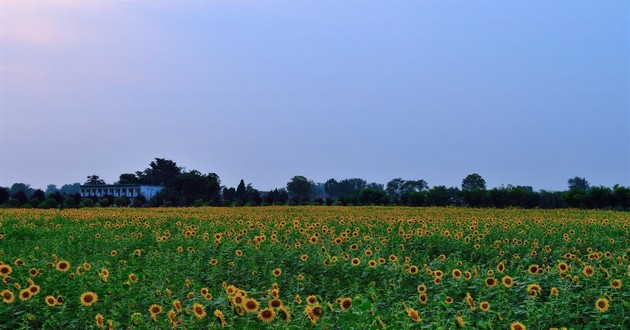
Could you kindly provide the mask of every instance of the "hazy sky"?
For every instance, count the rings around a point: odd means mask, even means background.
[[[293,175],[303,175],[317,182],[356,177],[383,184],[393,178],[424,179],[431,185],[460,186],[465,175],[478,172],[491,187],[510,184],[532,186],[536,189],[564,190],[570,177],[583,176],[593,185],[630,185],[630,3],[626,0],[594,1],[411,1],[318,1],[68,0],[0,0],[0,187],[23,181],[37,188],[85,181],[86,175],[97,174],[111,184],[122,173],[144,170],[155,157],[171,159],[190,170],[218,173],[224,185],[235,187],[241,178],[261,191],[284,186]]]

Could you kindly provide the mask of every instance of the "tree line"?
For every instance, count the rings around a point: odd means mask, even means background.
[[[547,209],[572,207],[579,208],[630,210],[630,188],[618,184],[611,188],[602,186],[591,187],[586,179],[578,176],[568,179],[566,191],[534,190],[531,186],[509,185],[487,189],[485,180],[476,172],[463,178],[461,187],[448,187],[441,185],[430,187],[424,179],[408,180],[396,177],[384,185],[359,178],[350,178],[339,180],[332,178],[323,183],[317,183],[300,175],[294,176],[282,187],[263,193],[241,179],[237,187],[225,187],[216,173],[202,173],[196,170],[187,170],[168,159],[156,158],[145,170],[121,174],[115,184],[140,184],[165,186],[163,190],[148,200],[142,196],[134,198],[107,196],[93,197],[82,197],[79,193],[80,183],[66,184],[59,189],[54,185],[48,185],[46,191],[31,188],[28,184],[16,183],[9,187],[0,187],[0,207],[45,208],[102,207],[116,206],[151,207],[174,206],[225,206],[306,205],[397,205],[417,207],[422,206],[456,206],[506,208],[510,207]],[[84,185],[98,185],[106,183],[97,175],[88,175]]]

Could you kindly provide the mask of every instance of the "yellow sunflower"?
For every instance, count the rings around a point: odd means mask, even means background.
[[[97,294],[93,292],[89,291],[88,292],[84,292],[80,297],[80,301],[82,305],[87,307],[91,306],[97,302],[98,298]]]

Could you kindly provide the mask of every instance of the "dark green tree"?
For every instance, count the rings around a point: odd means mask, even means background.
[[[568,180],[568,186],[569,190],[578,189],[583,190],[587,190],[591,187],[590,186],[589,182],[584,178],[580,177],[576,177],[569,179]]]
[[[241,179],[236,189],[236,198],[241,204],[242,205],[246,203],[247,201],[248,194],[247,189],[245,183],[243,179]]]
[[[174,161],[161,158],[155,158],[155,160],[151,162],[148,168],[141,172],[135,172],[141,184],[161,185],[169,187],[172,183],[182,172],[182,168],[178,166]]]
[[[478,174],[476,172],[465,177],[462,182],[462,191],[469,190],[485,190],[486,188],[486,183],[484,179]]]
[[[138,184],[140,183],[140,179],[135,175],[137,174],[129,173],[124,173],[119,176],[118,184]]]
[[[295,176],[287,183],[286,188],[289,194],[290,198],[297,203],[305,202],[309,200],[314,186],[314,182],[309,180],[303,176]]]
[[[87,181],[86,179],[85,185],[102,185],[106,182],[97,175],[90,175],[88,176],[87,177]]]

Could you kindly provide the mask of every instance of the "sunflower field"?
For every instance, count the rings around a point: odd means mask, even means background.
[[[377,207],[306,207],[110,209],[103,208],[64,210],[0,209],[0,329],[300,329],[304,328],[325,329],[630,329],[630,213],[608,211]]]

